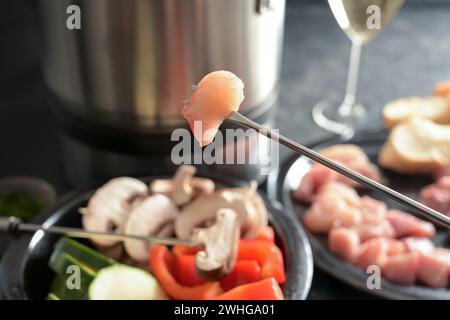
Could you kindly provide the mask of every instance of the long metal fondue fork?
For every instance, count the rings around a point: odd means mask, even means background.
[[[450,229],[450,217],[440,213],[388,187],[348,168],[316,152],[285,137],[277,132],[263,126],[251,120],[237,112],[232,112],[227,119],[241,125],[255,130],[269,138],[304,156],[325,166],[359,183],[379,192],[412,209],[421,215],[433,220],[438,223]]]

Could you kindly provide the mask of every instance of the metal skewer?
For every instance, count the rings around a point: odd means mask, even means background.
[[[57,226],[45,227],[41,225],[22,223],[22,221],[15,217],[0,217],[0,232],[18,233],[19,232],[30,232],[30,233],[42,230],[44,232],[54,234],[64,235],[70,237],[87,239],[94,238],[101,238],[118,241],[130,240],[139,240],[144,241],[150,244],[155,244],[174,245],[181,244],[196,247],[201,247],[202,245],[193,242],[189,240],[174,238],[156,237],[152,237],[106,232],[86,231],[82,229]]]
[[[450,228],[450,217],[436,211],[400,193],[385,186],[332,160],[327,158],[320,154],[287,138],[282,135],[251,120],[237,112],[232,112],[228,119],[243,126],[256,130],[267,137],[299,153],[304,156],[325,166],[353,180],[374,190],[378,191],[396,201],[412,209],[421,215],[433,220],[443,226]]]

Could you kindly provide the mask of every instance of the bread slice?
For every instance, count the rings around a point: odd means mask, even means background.
[[[424,118],[437,123],[450,123],[450,97],[434,96],[429,97],[413,97],[396,99],[390,102],[384,107],[383,114],[384,125],[388,128],[391,128],[413,116]]]
[[[433,90],[433,94],[437,96],[448,97],[450,97],[450,80],[445,80],[447,81],[443,81],[436,83]]]
[[[450,165],[450,125],[441,125],[425,119],[415,117],[396,126],[391,132],[379,155],[379,163],[384,167],[403,173],[429,173],[446,166]]]

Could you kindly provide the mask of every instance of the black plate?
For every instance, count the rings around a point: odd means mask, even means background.
[[[59,236],[38,232],[31,236],[24,235],[17,239],[7,250],[0,266],[0,292],[4,298],[21,299],[44,299],[49,291],[50,282],[54,276],[53,272],[47,267],[47,263]],[[287,274],[287,279],[283,289],[286,298],[302,300],[307,297],[311,283],[313,271],[312,253],[307,237],[302,227],[295,223],[278,209],[270,205],[263,195],[270,214],[269,219],[277,234],[277,242],[283,252],[285,258]],[[54,225],[77,227],[82,226],[78,208],[85,205],[93,191],[71,194],[64,197],[45,213],[39,216],[32,222],[43,223],[46,227]],[[212,177],[218,186],[235,186],[244,185],[241,181]],[[152,178],[168,178],[172,175],[165,175]],[[147,183],[150,178],[144,179]]]
[[[450,289],[433,289],[418,285],[410,286],[398,285],[383,279],[380,290],[371,290],[367,288],[366,283],[368,275],[358,268],[339,259],[330,253],[326,244],[326,236],[319,236],[306,231],[313,250],[314,262],[319,267],[337,278],[369,293],[392,299],[450,299]],[[287,213],[300,222],[299,218],[303,215],[308,206],[297,202],[291,197],[291,190],[296,187],[311,165],[311,161],[305,157],[294,154],[280,168],[271,174],[268,183],[268,196],[270,200],[281,203],[285,208]],[[352,143],[361,147],[373,162],[377,164],[377,155],[387,136],[386,132],[360,134],[358,138],[346,141],[336,138],[330,139],[311,145],[312,149],[318,150],[339,143]],[[423,186],[432,183],[432,178],[425,176],[408,176],[382,169],[387,184],[394,189],[413,198],[417,198],[418,192]],[[405,207],[382,195],[373,191],[367,190],[360,193],[385,201],[390,208],[398,208],[408,211]],[[439,229],[433,240],[436,246],[449,247],[450,241],[448,231]]]

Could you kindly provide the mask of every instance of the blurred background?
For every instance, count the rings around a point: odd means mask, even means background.
[[[35,176],[49,181],[60,194],[84,184],[73,177],[88,175],[84,170],[87,154],[82,160],[72,156],[82,154],[79,148],[61,147],[71,135],[65,121],[54,114],[60,102],[48,88],[43,76],[44,44],[38,0],[16,0],[3,2],[0,14],[0,132],[0,177],[23,175]],[[272,111],[266,120],[275,128],[280,128],[280,132],[304,145],[328,137],[330,133],[318,127],[312,120],[311,111],[314,105],[325,97],[340,99],[345,89],[350,43],[344,32],[339,28],[327,2],[323,0],[286,0],[284,32],[281,55],[281,75],[275,79],[276,97],[268,102]],[[450,78],[450,0],[406,0],[405,4],[384,32],[370,42],[364,54],[359,86],[362,99],[367,106],[380,110],[386,102],[400,96],[429,95],[435,82]],[[338,297],[345,298],[366,296],[317,271],[310,297],[317,298]],[[103,155],[89,153],[89,163],[102,163]],[[73,134],[85,144],[91,135],[89,126],[86,135]],[[97,148],[102,149],[103,135],[94,137],[101,143]],[[286,150],[280,150],[282,159],[287,155]],[[148,160],[144,165],[151,166],[153,162]],[[115,139],[113,134],[104,139]],[[95,164],[87,171],[97,169]]]

